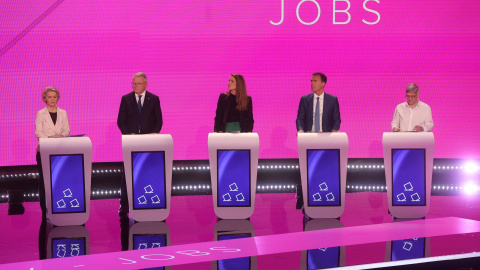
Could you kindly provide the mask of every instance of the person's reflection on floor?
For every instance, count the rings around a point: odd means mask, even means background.
[[[46,219],[42,219],[42,221],[39,230],[38,244],[39,252],[39,260],[43,260],[46,259],[47,254],[46,253],[47,246],[46,244],[47,224]]]
[[[128,250],[129,244],[129,234],[130,224],[130,220],[128,216],[125,215],[120,217],[121,237],[121,250],[124,251]]]

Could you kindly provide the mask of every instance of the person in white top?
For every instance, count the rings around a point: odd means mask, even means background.
[[[406,91],[406,97],[407,101],[400,104],[396,107],[391,125],[392,131],[395,132],[406,132],[410,131],[419,132],[431,132],[434,126],[434,124],[432,116],[432,112],[430,106],[423,102],[419,101],[419,88],[416,84],[412,83],[407,86]]]
[[[70,132],[70,129],[66,111],[57,107],[57,103],[60,97],[60,93],[55,87],[49,86],[44,89],[42,93],[42,99],[45,103],[46,107],[37,112],[35,123],[35,134],[37,138],[41,138],[62,137],[69,136]],[[39,173],[39,180],[38,184],[40,205],[42,210],[43,218],[45,218],[46,211],[45,198],[45,192],[43,176],[42,164],[39,149],[39,143],[37,146],[36,160]]]

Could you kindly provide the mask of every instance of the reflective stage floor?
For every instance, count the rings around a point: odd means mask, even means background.
[[[134,223],[127,218],[118,217],[118,199],[91,200],[91,215],[85,226],[55,227],[42,222],[39,202],[26,202],[24,215],[8,215],[8,204],[0,203],[0,230],[1,234],[0,251],[0,269],[112,269],[143,269],[166,265],[166,269],[322,269],[339,266],[359,266],[359,269],[371,267],[385,269],[383,265],[364,265],[411,258],[431,257],[436,260],[448,255],[469,254],[480,251],[480,198],[476,196],[432,196],[431,209],[425,220],[410,221],[394,220],[388,213],[386,192],[363,192],[359,193],[347,193],[345,211],[339,220],[306,220],[300,210],[295,209],[295,197],[294,193],[256,194],[255,212],[249,220],[217,220],[213,210],[212,195],[172,196],[171,212],[166,222],[144,223]],[[465,260],[434,265],[431,269],[477,269],[480,265],[478,257],[472,261]],[[425,265],[418,268],[389,266],[393,269],[428,269]],[[133,250],[148,248],[162,246],[147,253]],[[88,253],[90,256],[59,259],[55,257],[75,256]],[[333,247],[336,242],[341,247]]]

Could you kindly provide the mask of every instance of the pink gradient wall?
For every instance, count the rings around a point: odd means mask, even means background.
[[[59,107],[67,110],[73,134],[86,133],[93,141],[94,162],[121,161],[121,138],[116,121],[121,96],[131,91],[131,76],[140,70],[148,75],[148,90],[160,97],[164,120],[161,133],[171,133],[174,139],[174,159],[207,159],[207,134],[213,131],[213,120],[218,95],[226,90],[230,73],[242,73],[246,79],[248,93],[252,96],[255,122],[254,131],[260,135],[260,158],[293,158],[297,156],[295,121],[300,96],[310,93],[310,77],[313,72],[320,71],[329,76],[325,91],[338,96],[342,118],[341,131],[348,133],[350,144],[349,157],[381,157],[381,133],[388,131],[396,104],[404,101],[404,88],[413,81],[420,86],[420,99],[432,107],[437,158],[480,158],[479,124],[480,110],[480,6],[476,0],[452,1],[445,0],[365,1],[284,0],[284,18],[280,24],[282,0],[246,1],[62,1],[2,1],[0,23],[0,97],[2,104],[0,110],[0,166],[34,164],[35,147],[34,124],[36,112],[44,107],[40,94],[45,86],[54,85],[62,92]],[[317,3],[320,8],[320,17],[313,25],[304,25],[317,19]],[[337,10],[349,8],[348,12],[333,13],[334,3]]]

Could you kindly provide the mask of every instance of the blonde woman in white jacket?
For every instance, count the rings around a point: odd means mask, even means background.
[[[46,107],[37,112],[35,123],[35,134],[37,138],[65,137],[70,134],[70,129],[66,111],[57,107],[57,103],[60,97],[60,92],[55,87],[49,86],[44,89],[42,93],[42,99],[45,103]],[[45,192],[43,174],[42,166],[39,149],[39,144],[37,144],[37,149],[36,158],[39,174],[39,180],[38,184],[40,204],[42,210],[43,218],[45,218],[46,213]]]

